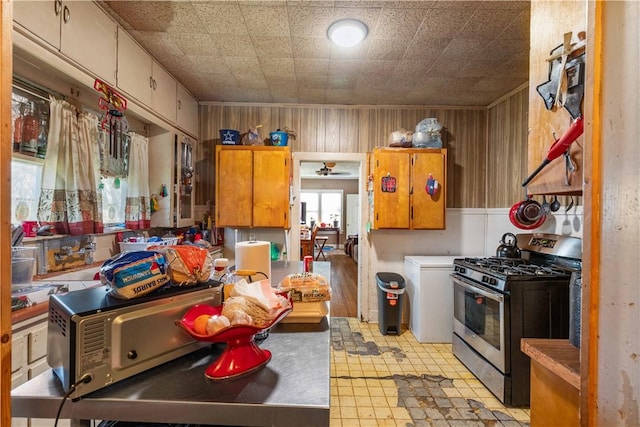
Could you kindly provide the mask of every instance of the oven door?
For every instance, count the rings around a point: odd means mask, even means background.
[[[508,295],[497,292],[456,274],[452,274],[454,285],[454,314],[453,329],[456,334],[483,357],[504,374],[509,374],[510,367],[506,355],[505,340],[506,320],[506,309],[508,302]]]

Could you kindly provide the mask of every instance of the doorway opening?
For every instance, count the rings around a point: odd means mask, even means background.
[[[366,197],[363,190],[366,184],[366,154],[356,153],[315,153],[295,152],[293,156],[292,205],[292,218],[301,218],[301,192],[303,188],[303,181],[314,179],[312,187],[336,188],[343,186],[352,189],[346,192],[344,214],[340,221],[341,232],[344,237],[340,242],[343,248],[349,235],[358,235],[361,243],[365,232]],[[361,319],[364,308],[362,307],[363,271],[363,266],[368,258],[366,254],[366,245],[360,244],[356,247],[357,253],[356,257],[358,261],[356,266],[357,276],[356,282],[357,290],[356,317]],[[298,237],[300,231],[300,221],[292,221],[290,245],[291,254],[298,254],[300,250]]]

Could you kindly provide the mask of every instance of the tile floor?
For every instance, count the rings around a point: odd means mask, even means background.
[[[331,318],[331,427],[401,426],[406,427],[446,426],[511,427],[529,426],[529,409],[507,408],[498,400],[464,366],[452,353],[450,344],[419,344],[410,331],[403,330],[399,336],[381,335],[377,324],[362,323],[355,318]]]

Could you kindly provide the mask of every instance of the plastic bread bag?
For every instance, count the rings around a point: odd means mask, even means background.
[[[101,267],[99,275],[102,283],[111,287],[110,295],[122,299],[132,299],[146,295],[170,283],[169,278],[166,273],[167,269],[166,259],[162,254],[154,251],[130,251],[121,253],[105,262]]]
[[[146,249],[159,252],[163,254],[167,263],[167,273],[172,284],[180,286],[190,285],[194,285],[198,283],[203,283],[208,281],[212,272],[213,259],[208,250],[197,246],[189,245],[174,245],[162,246],[151,246]]]
[[[322,275],[309,272],[304,272],[287,275],[281,282],[279,288],[279,292],[288,292],[293,302],[309,302],[330,301],[331,297],[331,290],[327,279]]]

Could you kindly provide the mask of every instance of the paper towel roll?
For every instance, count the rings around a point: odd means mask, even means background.
[[[235,246],[235,266],[236,270],[253,270],[266,274],[270,280],[271,278],[271,271],[270,242],[260,241],[246,241],[242,242],[237,242]],[[261,274],[251,278],[256,281],[264,279],[265,278]]]

